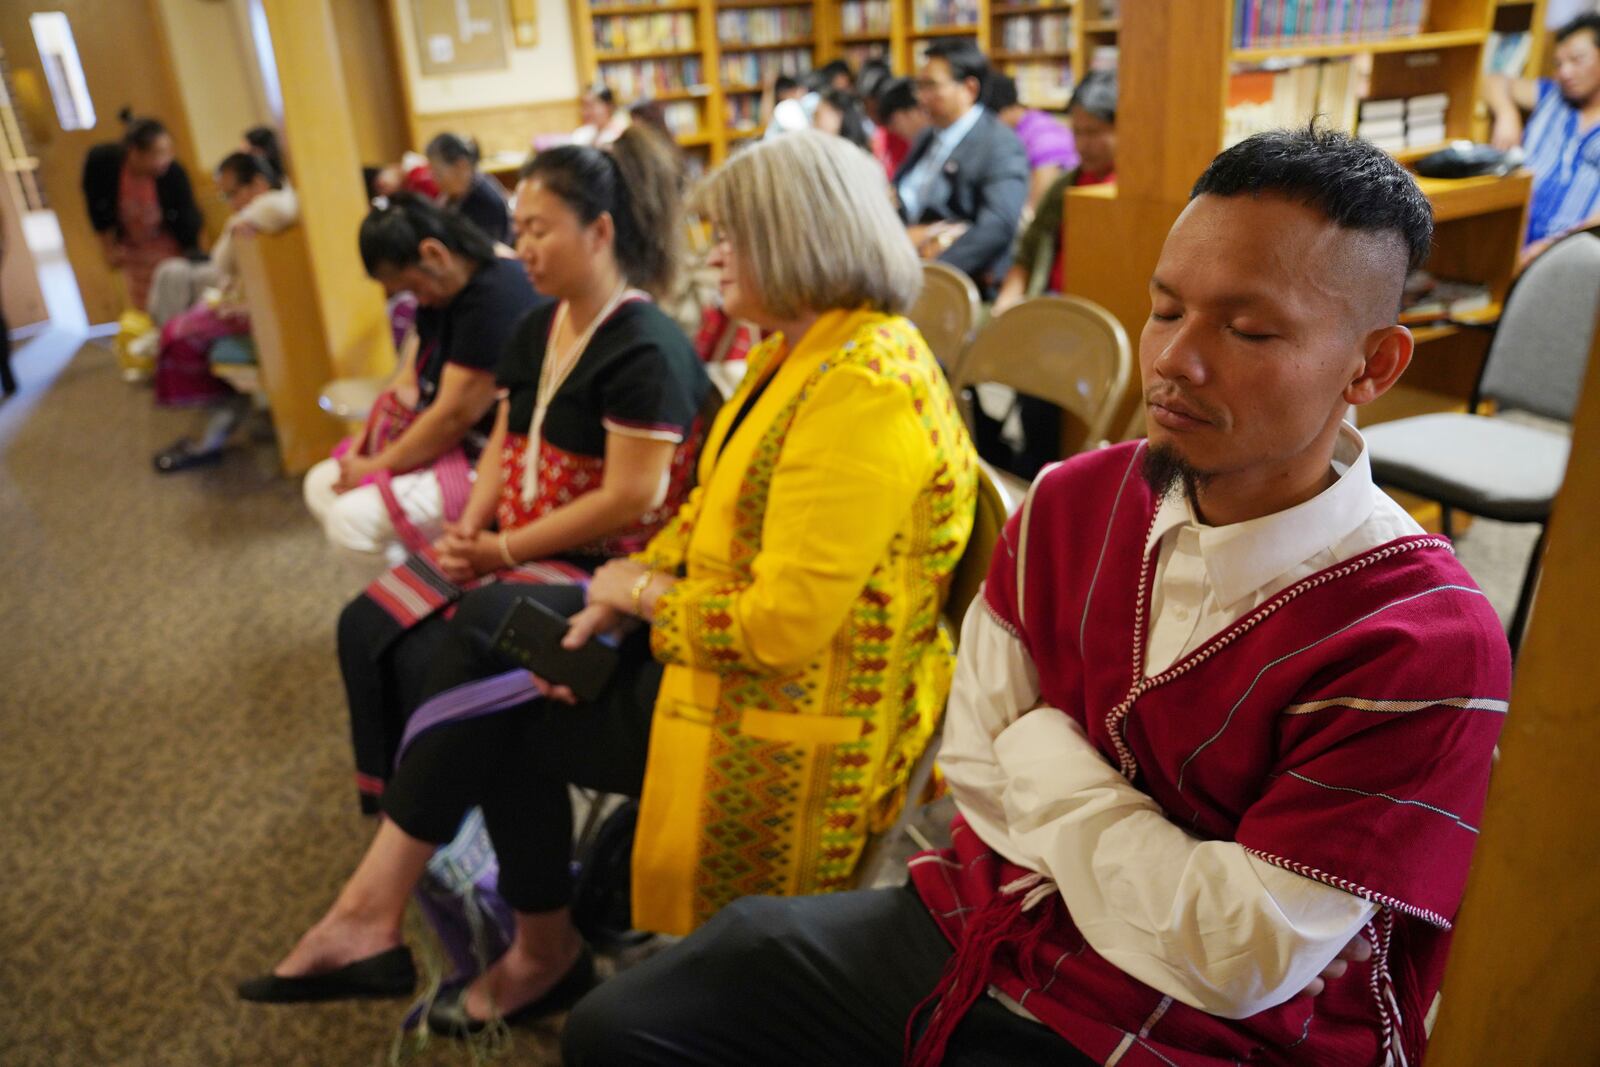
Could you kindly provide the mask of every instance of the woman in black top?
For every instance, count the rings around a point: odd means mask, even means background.
[[[516,942],[482,979],[436,1005],[429,1024],[437,1032],[474,1031],[492,1011],[534,1016],[568,1005],[593,982],[592,962],[567,912],[572,821],[569,782],[612,791],[638,791],[659,672],[643,630],[626,639],[605,696],[579,711],[540,699],[529,674],[490,649],[491,635],[515,599],[526,596],[565,616],[583,608],[586,575],[599,561],[642,545],[685,496],[711,388],[688,340],[649,297],[670,291],[681,230],[676,157],[670,144],[650,130],[629,129],[606,151],[569,145],[542,153],[525,167],[517,198],[517,250],[539,288],[559,299],[524,316],[498,368],[502,396],[468,509],[437,544],[379,580],[344,610],[339,627],[340,659],[349,698],[363,808],[385,814],[372,846],[328,913],[269,975],[240,985],[245,999],[285,1001],[409,993],[415,974],[400,934],[406,899],[436,847],[452,839],[468,809],[480,806],[500,863],[499,891],[517,913]]]
[[[410,424],[370,456],[348,453],[313,466],[304,482],[304,498],[334,544],[356,551],[381,552],[396,539],[396,518],[431,537],[441,531],[448,486],[464,479],[493,427],[496,386],[493,371],[518,320],[540,301],[520,263],[496,255],[492,243],[465,219],[412,194],[397,194],[386,206],[373,209],[360,227],[360,248],[367,271],[391,295],[410,291],[418,300],[416,353],[399,372],[385,404],[393,402]]]
[[[511,243],[510,219],[505,197],[499,183],[478,171],[479,151],[475,142],[447,132],[436,135],[425,148],[431,172],[439,188],[443,205],[465,216],[493,241],[503,244]]]

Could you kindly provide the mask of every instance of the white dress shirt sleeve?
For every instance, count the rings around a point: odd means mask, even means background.
[[[1197,840],[1168,820],[1157,803],[1127,781],[1097,752],[1076,722],[1055,708],[1035,708],[1039,698],[1037,673],[1022,643],[991,617],[979,600],[966,618],[939,759],[957,805],[981,839],[1010,860],[1053,879],[1077,927],[1094,950],[1126,973],[1183,1003],[1218,1016],[1243,1019],[1296,996],[1365,926],[1377,908],[1361,898],[1257,860],[1233,842]]]

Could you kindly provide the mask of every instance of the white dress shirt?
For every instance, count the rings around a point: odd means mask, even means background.
[[[896,187],[908,224],[919,224],[922,211],[927,205],[922,201],[928,186],[948,160],[950,156],[977,124],[983,113],[983,106],[975,104],[946,128],[932,133],[931,142],[911,170],[904,175]]]
[[[1038,673],[1022,644],[995,620],[979,601],[965,620],[939,760],[958,807],[974,831],[1002,857],[1053,879],[1079,931],[1096,952],[1131,976],[1183,1003],[1225,1018],[1246,1018],[1295,997],[1368,924],[1377,907],[1361,898],[1259,860],[1231,841],[1204,841],[1188,834],[1096,751],[1076,722],[1062,712],[1041,707]],[[1182,493],[1160,505],[1146,550],[1158,549],[1145,673],[1158,673],[1293,582],[1402,536],[1423,532],[1373,481],[1364,442],[1346,425],[1336,443],[1333,485],[1311,500],[1279,513],[1225,527],[1201,527]]]

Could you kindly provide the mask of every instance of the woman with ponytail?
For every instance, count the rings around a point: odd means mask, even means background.
[[[491,636],[517,599],[532,599],[562,616],[582,609],[589,575],[604,560],[642,547],[683,500],[700,439],[700,410],[712,391],[689,342],[651,299],[670,290],[681,223],[676,163],[671,147],[649,130],[626,131],[607,151],[569,145],[540,154],[523,169],[515,209],[516,249],[538,289],[556,299],[521,320],[497,372],[502,394],[467,510],[437,543],[375,583],[340,617],[339,652],[349,699],[363,810],[385,816],[365,856],[329,911],[269,974],[239,986],[244,999],[279,1002],[409,994],[416,975],[400,931],[406,900],[438,846],[453,840],[468,810],[480,806],[500,865],[499,893],[515,912],[515,941],[495,965],[461,994],[434,1004],[432,1030],[469,1033],[494,1011],[531,1017],[566,1007],[593,983],[592,961],[567,912],[572,828],[569,783],[624,793],[638,788],[659,668],[642,632],[622,641],[612,678],[600,697],[578,712],[542,698],[531,675],[491,649]]]
[[[87,154],[81,181],[90,222],[100,239],[109,265],[123,273],[131,306],[144,311],[155,267],[164,259],[181,256],[202,258],[198,243],[203,219],[184,168],[175,159],[174,139],[159,119],[138,117],[125,107],[119,114],[125,132],[121,141],[93,146]]]

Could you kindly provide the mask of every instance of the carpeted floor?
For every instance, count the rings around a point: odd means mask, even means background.
[[[0,405],[0,838],[5,884],[0,887],[0,1063],[12,1067],[242,1067],[268,1064],[340,1067],[383,1063],[402,1005],[394,1003],[277,1008],[242,1004],[232,983],[269,967],[326,905],[372,831],[356,812],[343,699],[333,652],[336,612],[373,571],[333,555],[303,511],[297,482],[279,477],[269,443],[238,448],[221,466],[165,478],[151,472],[150,453],[198,425],[199,415],[154,410],[147,389],[121,383],[108,348],[56,331],[33,341],[17,355],[24,393]],[[1529,533],[1477,522],[1461,554],[1504,612],[1515,598]],[[518,1032],[507,1065],[556,1063],[552,1032]],[[433,1047],[416,1063],[468,1063],[462,1049]]]
[[[165,478],[152,472],[149,455],[201,421],[195,413],[155,411],[147,388],[122,384],[108,348],[57,333],[33,341],[16,358],[24,392],[0,405],[0,830],[5,884],[0,889],[0,1063],[12,1067],[229,1067],[249,1065],[364,1065],[384,1062],[402,1002],[281,1008],[246,1005],[234,998],[233,982],[270,966],[326,905],[372,831],[356,811],[343,698],[333,649],[337,610],[363,584],[364,570],[334,556],[304,512],[297,482],[278,476],[269,443],[238,449],[220,466]],[[556,1063],[549,1034],[520,1031],[506,1065]],[[433,1047],[418,1063],[469,1063],[461,1050]]]

